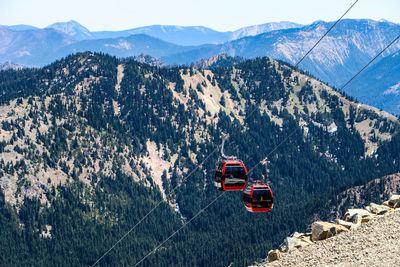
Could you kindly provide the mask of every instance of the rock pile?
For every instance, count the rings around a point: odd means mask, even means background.
[[[269,263],[276,261],[283,257],[286,254],[300,248],[310,245],[337,235],[343,232],[348,232],[358,228],[361,225],[369,222],[375,218],[379,218],[392,213],[400,214],[400,195],[393,195],[389,200],[382,203],[381,205],[372,203],[363,209],[349,209],[341,219],[338,219],[334,222],[329,222],[317,221],[312,224],[310,233],[295,233],[285,239],[285,241],[279,249],[269,251],[267,261]]]

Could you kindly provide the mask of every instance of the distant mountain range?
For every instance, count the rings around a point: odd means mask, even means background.
[[[388,22],[379,22],[371,20],[359,20],[347,19],[341,21],[302,63],[299,67],[307,70],[324,81],[336,86],[339,86],[349,79],[360,67],[373,57],[396,37],[400,34],[400,25]],[[230,56],[239,56],[245,58],[254,58],[264,56],[282,60],[294,64],[305,54],[334,23],[320,21],[304,27],[273,31],[232,41],[219,45],[209,46],[206,50],[202,47],[179,54],[166,57],[162,59],[170,64],[187,64],[219,54],[226,54]],[[392,53],[400,49],[400,42],[393,45],[385,55]]]
[[[28,66],[42,66],[73,53],[87,51],[108,53],[120,57],[133,57],[142,54],[150,55],[170,65],[189,65],[222,54],[232,57],[251,58],[266,56],[295,64],[331,26],[333,22],[318,21],[309,25],[302,25],[290,22],[269,23],[242,28],[232,32],[220,32],[204,27],[187,27],[156,25],[121,31],[100,31],[92,32],[75,21],[53,23],[42,30],[28,25],[0,26],[0,63],[8,61]],[[364,19],[343,19],[299,66],[321,80],[339,88],[343,84],[382,49],[400,34],[400,25],[383,20],[379,21]],[[400,76],[399,68],[391,68],[392,75],[382,75],[377,72],[385,69],[386,63],[381,63],[378,67],[378,59],[374,68],[380,78],[373,79],[374,75],[368,75],[369,87],[379,91],[380,98],[355,94],[361,90],[362,82],[355,81],[346,88],[346,92],[367,103],[400,115],[400,111],[394,107],[400,105],[396,97],[391,98],[392,105],[385,100],[391,93],[390,89],[396,91],[398,81],[394,78]],[[382,60],[400,50],[400,42],[397,42],[384,54]],[[392,60],[392,65],[397,66],[396,61]],[[204,62],[195,66],[201,66]]]
[[[54,29],[69,35],[78,40],[92,39],[92,33],[86,28],[77,22],[73,20],[72,20],[68,22],[60,22],[54,23],[46,27],[46,29]]]
[[[183,46],[210,44],[218,44],[248,36],[252,36],[271,31],[283,29],[303,27],[304,25],[286,21],[278,22],[274,22],[251,26],[241,28],[235,31],[220,32],[203,26],[184,26],[162,25],[157,25],[147,26],[118,31],[91,31],[76,21],[72,20],[67,22],[61,22],[53,23],[43,29],[54,29],[70,36],[79,41],[83,40],[102,39],[127,37],[136,34],[144,34]],[[16,31],[33,30],[39,30],[39,28],[28,25],[15,25],[9,26],[0,24],[0,28],[5,28]]]
[[[72,37],[56,30],[52,29],[33,29],[17,31],[6,28],[0,28],[0,63],[9,61],[27,66],[41,66],[49,63],[57,59],[57,52],[59,49],[77,41]]]
[[[304,26],[290,22],[269,23],[247,27],[231,32],[220,32],[201,26],[188,27],[157,25],[142,27],[120,31],[98,31],[92,32],[74,20],[67,22],[60,22],[52,24],[42,29],[27,25],[0,25],[0,63],[10,61],[28,66],[42,66],[75,52],[89,51],[109,53],[119,57],[136,56],[143,53],[156,57],[165,57],[171,55],[184,53],[190,50],[202,49],[209,44],[221,44],[245,36],[250,36],[278,29],[284,29]]]

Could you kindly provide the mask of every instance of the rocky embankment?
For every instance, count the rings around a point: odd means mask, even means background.
[[[400,266],[400,195],[393,195],[389,200],[380,205],[372,203],[364,209],[349,209],[342,219],[337,219],[335,223],[318,221],[313,223],[311,233],[295,233],[285,239],[284,243],[279,249],[271,250],[268,254],[268,258],[260,266]]]

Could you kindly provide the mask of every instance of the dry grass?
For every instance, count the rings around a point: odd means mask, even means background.
[[[173,166],[178,155],[174,155],[171,157],[171,161],[167,161],[162,158],[165,149],[161,147],[160,150],[157,150],[157,145],[153,142],[147,141],[146,145],[148,150],[148,155],[140,158],[140,160],[144,162],[147,168],[150,170],[152,178],[154,182],[159,188],[161,192],[163,199],[166,200],[166,197],[162,182],[161,176],[165,170],[167,173],[167,179],[168,177],[168,172],[169,168]]]

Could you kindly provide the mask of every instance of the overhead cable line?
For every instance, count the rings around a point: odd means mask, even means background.
[[[359,0],[356,0],[346,11],[329,29],[314,45],[300,60],[295,66],[296,69],[298,66],[310,53],[320,42],[342,19],[353,7],[358,1]]]
[[[202,213],[209,207],[217,201],[220,197],[226,193],[226,191],[223,192],[223,193],[218,196],[203,208],[196,214],[186,223],[184,224],[177,230],[167,238],[163,241],[154,249],[150,252],[143,258],[137,263],[133,266],[136,266],[153,253],[166,242],[169,240],[187,225]],[[400,34],[398,37],[387,46],[376,56],[363,67],[361,71],[360,71],[351,78],[345,85],[340,88],[340,90],[344,88],[347,84],[357,76],[381,54],[388,48],[396,41],[400,38]],[[269,156],[275,151],[293,135],[302,125],[303,124],[299,124],[299,125],[277,145],[268,153],[268,157]],[[267,158],[264,158],[264,159],[255,165],[249,172],[249,173],[256,167],[260,164],[264,162]],[[322,107],[326,106],[327,104],[326,102]]]
[[[352,81],[363,71],[377,58],[383,53],[394,43],[400,38],[399,34],[397,37],[382,50],[373,58],[359,71],[354,75],[353,75],[351,79],[346,82],[338,91],[343,91],[344,88]],[[249,173],[260,164],[267,160],[270,155],[281,145],[289,139],[297,130],[303,126],[300,122],[299,124],[289,135],[285,137],[281,143],[280,143],[262,160],[249,170]],[[322,105],[319,110],[321,110],[326,107],[329,103],[329,101]]]
[[[94,266],[102,260],[109,252],[113,250],[116,245],[117,245],[124,239],[140,224],[157,208],[164,202],[164,200],[160,200],[149,212],[145,215],[131,228],[115,243],[114,243],[112,247],[105,252],[100,258],[98,258],[96,262],[91,265],[92,267]],[[189,173],[184,180],[183,180],[174,187],[167,196],[167,197],[171,195],[183,182],[185,180],[191,176],[207,159],[219,149],[219,147],[218,147],[212,151],[206,158]]]
[[[214,203],[226,193],[226,191],[224,191],[224,192],[220,194],[212,201],[203,208],[195,215],[189,220],[186,222],[178,229],[166,239],[163,241],[158,245],[150,252],[138,262],[134,265],[134,267],[137,266],[158,249],[165,243],[169,240],[175,235],[182,229],[197,217],[203,212],[210,206]]]
[[[339,89],[341,91],[355,78],[365,69],[378,57],[385,51],[394,43],[400,38],[400,35],[399,35],[388,45],[379,53],[366,65],[355,75],[348,81]]]
[[[169,240],[188,224],[202,213],[210,206],[217,201],[220,197],[226,193],[226,191],[223,192],[223,193],[218,196],[212,201],[203,208],[187,222],[184,224],[177,230],[171,234],[168,238],[163,241],[154,249],[150,252],[138,262],[133,266],[135,266],[139,265],[142,262],[159,248],[165,243]],[[359,0],[356,0],[350,8],[346,10],[346,11],[336,22],[317,42],[295,66],[296,67],[300,64],[303,59],[310,54],[310,53],[316,46],[333,28],[348,12],[358,1]],[[269,156],[275,151],[285,142],[292,136],[299,127],[295,127],[297,128],[293,131],[281,141],[278,145],[274,147],[268,155]],[[257,105],[256,108],[251,111],[249,115],[245,117],[244,121],[250,117],[258,108],[259,105]],[[270,96],[273,90],[271,90],[269,94],[265,97],[267,98]],[[260,162],[249,171],[249,172],[253,170]]]

